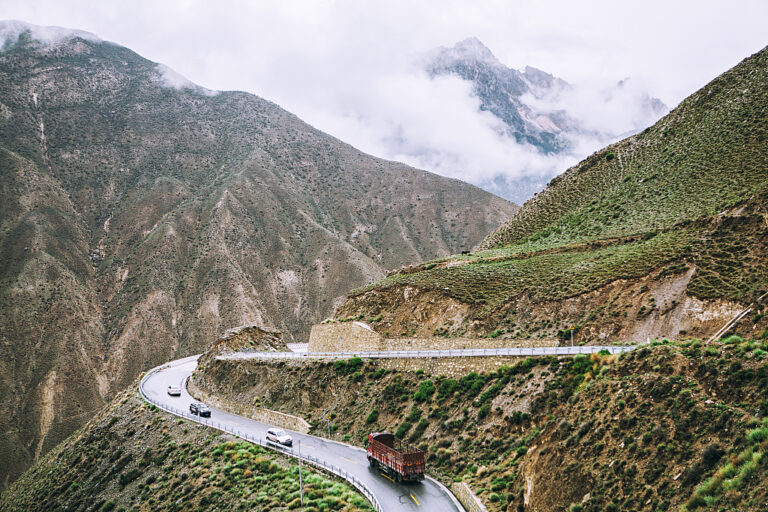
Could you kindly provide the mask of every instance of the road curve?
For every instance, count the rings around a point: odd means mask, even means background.
[[[455,498],[444,486],[429,478],[418,484],[398,484],[369,467],[364,449],[317,437],[291,431],[295,444],[293,449],[277,448],[277,450],[296,457],[299,441],[302,458],[322,460],[333,467],[335,473],[357,485],[366,495],[366,489],[374,495],[372,502],[377,502],[383,511],[448,512],[464,510]],[[196,367],[198,355],[168,363],[149,372],[141,381],[140,392],[149,401],[170,413],[232,433],[255,443],[266,445],[265,436],[268,425],[211,407],[212,415],[210,420],[189,415],[189,403],[195,400],[187,392],[186,381]],[[167,396],[166,390],[169,385],[178,385],[182,387],[182,395],[178,397]]]

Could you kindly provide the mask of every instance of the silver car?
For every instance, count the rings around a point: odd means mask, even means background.
[[[181,391],[182,393],[181,387],[177,386],[170,385],[167,389],[167,394],[170,396],[181,396]]]
[[[268,442],[274,443],[286,446],[292,446],[292,437],[287,433],[283,430],[278,428],[269,428],[267,431],[266,438]]]

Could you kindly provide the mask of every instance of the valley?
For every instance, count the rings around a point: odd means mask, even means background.
[[[189,82],[169,80],[173,72],[123,47],[91,34],[62,30],[59,38],[49,42],[43,28],[6,22],[2,34],[11,33],[0,54],[0,332],[0,398],[9,411],[0,420],[0,457],[10,461],[0,469],[0,488],[4,487],[34,461],[72,433],[148,367],[199,352],[232,327],[256,324],[281,330],[287,341],[305,339],[310,326],[328,316],[348,290],[384,276],[388,271],[420,260],[449,255],[474,245],[517,210],[517,206],[467,184],[372,157],[313,128],[271,102],[244,92],[206,90]]]
[[[274,103],[245,92],[207,90],[131,50],[86,32],[0,21],[0,375],[0,398],[7,408],[0,425],[0,510],[144,511],[217,510],[582,512],[763,511],[768,495],[762,476],[768,464],[768,50],[763,48],[693,93],[653,125],[596,152],[556,177],[520,207],[471,185],[368,155],[310,126]],[[571,86],[532,67],[519,72],[502,65],[476,38],[433,55],[431,76],[454,74],[471,83],[481,111],[507,117],[498,134],[555,154],[569,147],[557,133],[583,130],[563,113],[557,130],[523,106],[527,94]],[[389,432],[426,459],[426,479],[412,484],[381,460],[371,465],[364,450],[374,432]],[[264,441],[269,427],[285,428],[291,440]],[[662,107],[647,96],[648,108],[660,115]]]

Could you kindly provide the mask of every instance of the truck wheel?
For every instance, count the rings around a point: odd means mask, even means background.
[[[377,467],[376,460],[371,457],[368,458],[370,468],[371,467],[374,468],[376,468]]]

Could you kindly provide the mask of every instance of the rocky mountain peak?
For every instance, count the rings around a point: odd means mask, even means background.
[[[477,37],[470,37],[457,43],[451,48],[442,49],[441,53],[445,56],[446,60],[461,61],[459,60],[472,61],[477,61],[494,65],[502,65],[501,63],[491,51],[488,47],[486,47]]]
[[[632,118],[627,120],[625,129],[616,131],[595,129],[594,123],[580,118],[578,104],[583,101],[584,93],[566,81],[538,68],[526,66],[520,71],[504,65],[477,37],[470,37],[449,48],[438,48],[425,67],[431,76],[453,75],[471,83],[473,93],[480,101],[480,110],[490,112],[503,122],[505,134],[512,139],[511,143],[526,144],[545,154],[570,153],[577,144],[575,138],[590,137],[606,143],[644,128],[667,112],[668,108],[658,98],[653,98],[634,84],[630,89],[627,78],[605,91],[592,91],[595,98],[602,97],[605,102],[620,102],[628,107],[624,111],[633,112]]]

